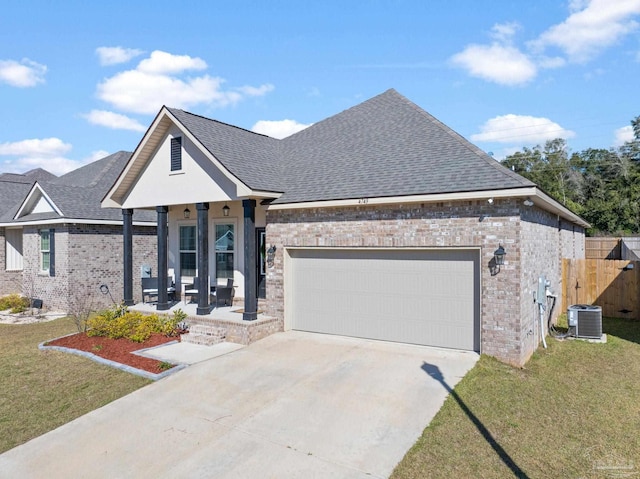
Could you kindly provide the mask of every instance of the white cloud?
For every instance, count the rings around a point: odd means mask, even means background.
[[[72,149],[72,145],[68,144],[57,138],[48,138],[44,139],[29,139],[16,142],[9,142],[0,144],[0,156],[10,157],[0,163],[0,170],[6,172],[23,173],[36,168],[42,168],[56,175],[62,175],[79,167],[107,156],[109,153],[103,150],[94,151],[86,158],[79,160],[68,159],[65,155]]]
[[[483,45],[473,44],[469,45],[461,52],[454,55],[451,60],[454,64],[463,68],[472,76],[503,85],[513,86],[525,84],[534,78],[537,73],[536,65],[523,53],[513,46],[494,43],[490,45]]]
[[[188,70],[203,70],[207,68],[206,62],[199,58],[193,58],[187,55],[175,55],[157,50],[151,53],[150,57],[141,61],[136,70],[146,73],[153,74],[164,74],[179,73]]]
[[[634,140],[634,134],[632,126],[629,125],[615,130],[614,135],[614,146],[617,147],[622,146],[624,143],[629,142]]]
[[[16,142],[9,142],[0,144],[0,156],[4,156],[15,157],[4,161],[2,170],[5,171],[22,173],[35,168],[43,168],[52,173],[58,175],[69,171],[77,167],[78,163],[63,156],[63,155],[71,150],[72,146],[57,138],[48,138],[44,139],[29,139]]]
[[[149,58],[142,60],[136,69],[123,71],[105,80],[97,86],[97,96],[117,109],[128,112],[147,114],[155,113],[164,105],[180,108],[187,108],[200,104],[221,107],[235,104],[249,96],[261,96],[273,90],[273,85],[267,84],[259,86],[244,86],[236,88],[222,89],[224,79],[207,75],[183,78],[177,74],[189,70],[202,70],[208,67],[203,60],[183,55],[175,55],[155,50]]]
[[[93,110],[84,116],[90,123],[114,129],[120,129],[141,132],[146,132],[147,127],[135,120],[121,114],[103,110]]]
[[[118,64],[127,62],[133,58],[140,55],[145,52],[138,49],[122,48],[124,47],[98,47],[96,50],[101,65],[105,66]]]
[[[19,62],[12,60],[0,60],[0,81],[4,82],[12,86],[23,88],[36,86],[37,84],[45,82],[44,76],[47,70],[46,66],[25,58]]]
[[[567,139],[575,136],[575,132],[563,128],[558,124],[544,117],[537,117],[522,115],[508,114],[489,119],[485,124],[480,127],[480,133],[474,134],[470,137],[472,141],[485,142],[512,143],[522,143],[531,144],[538,143],[557,138],[562,138]]]
[[[267,135],[274,138],[281,139],[298,132],[312,125],[313,124],[306,124],[300,123],[294,120],[285,119],[285,120],[276,121],[260,120],[254,124],[251,130],[254,132]]]
[[[0,155],[8,156],[55,156],[64,154],[72,149],[72,145],[68,144],[57,138],[53,137],[44,139],[29,139],[16,142],[12,142],[0,143]]]
[[[513,37],[521,27],[520,23],[514,22],[508,22],[503,24],[495,24],[492,28],[491,37],[497,41],[501,43],[510,43]]]
[[[530,47],[537,51],[541,51],[550,46],[560,48],[573,62],[584,63],[591,59],[601,51],[617,42],[620,38],[638,28],[638,22],[632,20],[634,16],[640,14],[640,0],[574,0],[570,2],[570,12],[572,12],[564,22],[553,26],[541,34],[538,39],[529,43]]]

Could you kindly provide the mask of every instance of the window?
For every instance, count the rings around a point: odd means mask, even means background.
[[[234,224],[215,224],[215,246],[216,268],[216,279],[225,279],[234,277],[234,253],[235,249],[234,234]]]
[[[5,236],[5,245],[6,271],[19,271],[23,270],[23,230],[21,229],[6,229]]]
[[[181,137],[176,137],[171,139],[171,171],[178,171],[182,169],[182,158]]]
[[[185,276],[192,277],[196,276],[196,225],[185,225],[179,227],[179,245],[180,267],[180,276],[183,277]]]
[[[54,260],[55,256],[54,249],[54,229],[46,229],[39,232],[40,238],[40,268],[41,272],[49,274],[51,276],[55,276],[55,264]]]

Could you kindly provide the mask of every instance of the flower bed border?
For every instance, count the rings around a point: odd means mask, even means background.
[[[77,334],[73,333],[39,343],[38,348],[43,351],[48,350],[54,350],[69,353],[88,358],[96,362],[155,381],[163,378],[173,373],[186,368],[189,364],[176,364],[171,368],[159,373],[153,373],[101,357],[90,352],[84,351],[77,349],[60,346],[50,345],[45,344],[59,339]],[[180,343],[176,340],[159,345],[141,349],[132,352],[132,354],[139,354],[151,350],[167,345]]]

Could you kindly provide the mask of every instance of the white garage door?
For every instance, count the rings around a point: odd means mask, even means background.
[[[479,351],[479,254],[477,250],[422,250],[404,249],[382,250],[360,249],[291,249],[288,265],[286,288],[288,315],[292,329],[392,341]]]

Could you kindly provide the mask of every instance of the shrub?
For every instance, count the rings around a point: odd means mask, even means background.
[[[11,294],[0,298],[0,311],[9,310],[12,314],[20,313],[25,311],[29,308],[30,304],[30,300],[29,299],[18,294]]]
[[[108,337],[113,339],[126,338],[136,342],[142,342],[149,338],[152,333],[159,333],[169,336],[173,336],[176,331],[178,323],[186,318],[186,314],[180,310],[175,311],[172,316],[152,314],[146,314],[136,311],[128,311],[125,305],[119,305],[102,312],[87,321],[89,329],[86,335]]]

